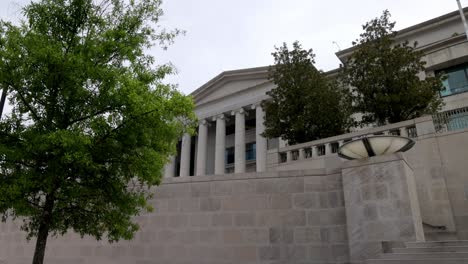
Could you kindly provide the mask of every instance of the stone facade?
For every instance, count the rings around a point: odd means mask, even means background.
[[[176,159],[169,163],[167,169],[167,176],[186,176],[222,174],[226,173],[261,172],[268,169],[267,148],[272,149],[281,144],[278,139],[267,146],[266,139],[261,136],[264,130],[263,123],[264,113],[260,105],[263,100],[268,99],[267,92],[276,87],[268,78],[268,66],[223,72],[192,93],[196,106],[195,111],[200,120],[198,135],[193,137],[185,136],[181,140],[181,146]],[[399,31],[396,37],[397,42],[418,42],[418,49],[425,53],[422,59],[426,62],[426,71],[419,74],[421,79],[456,66],[465,65],[468,70],[468,44],[458,12],[453,12]],[[443,97],[444,102],[443,111],[453,110],[468,106],[468,86],[463,92]],[[246,162],[244,153],[246,144],[255,144],[255,158]],[[337,57],[344,63],[350,57],[355,47],[336,52]],[[230,163],[225,154],[229,148],[233,149],[235,157]],[[334,77],[339,69],[326,72],[329,77]],[[464,12],[468,13],[468,7]]]
[[[310,263],[314,261],[326,263],[346,263],[348,259],[348,250],[346,221],[341,174],[337,172],[329,174],[322,170],[292,171],[285,173],[274,172],[235,174],[209,177],[173,178],[155,189],[154,212],[137,218],[142,230],[137,233],[134,241],[109,244],[102,242],[94,242],[91,238],[79,239],[74,234],[49,241],[45,263],[140,263],[189,264],[286,263]],[[33,245],[24,243],[24,235],[14,223],[2,225],[0,256],[9,263],[29,263]]]
[[[370,128],[348,134],[292,146],[278,139],[268,140],[262,137],[264,113],[259,103],[269,97],[265,94],[275,86],[267,79],[268,66],[222,73],[193,93],[200,124],[196,136],[185,135],[181,140],[178,154],[171,158],[165,169],[163,183],[153,190],[155,211],[135,218],[141,228],[133,240],[111,244],[88,237],[81,238],[72,232],[62,237],[49,239],[45,263],[60,263],[213,264],[253,264],[358,263],[383,251],[383,243],[390,243],[438,239],[439,233],[432,234],[429,227],[442,226],[451,238],[468,239],[468,162],[468,129],[441,133],[437,133],[431,117],[424,117],[382,127]],[[464,38],[462,27],[455,12],[400,31],[398,40],[419,40],[421,49],[425,50],[429,69],[420,76],[430,75],[442,68],[468,62],[468,42]],[[345,142],[368,134],[396,134],[413,138],[416,142],[415,147],[402,155],[378,157],[359,162],[346,162],[337,156],[336,149]],[[18,222],[0,223],[0,263],[30,263],[34,244],[26,242],[24,232],[19,230]],[[445,110],[468,106],[468,92],[445,98]],[[336,53],[344,61],[353,49]],[[247,154],[247,146],[254,143],[256,148]],[[231,161],[227,156],[228,149],[234,150]],[[255,152],[255,159],[247,158]]]

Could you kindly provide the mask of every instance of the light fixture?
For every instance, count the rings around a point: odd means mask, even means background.
[[[412,139],[405,137],[389,135],[372,135],[353,140],[346,143],[339,148],[338,153],[339,156],[345,159],[351,160],[356,159],[360,159],[399,152],[404,152],[408,150],[413,147],[415,143]]]

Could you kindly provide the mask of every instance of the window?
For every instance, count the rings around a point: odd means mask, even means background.
[[[443,82],[444,89],[440,92],[442,96],[448,96],[454,94],[466,92],[468,91],[468,64],[460,65],[436,72],[437,74],[441,73],[446,75],[447,78]]]
[[[234,155],[235,151],[234,147],[228,147],[230,148],[226,148],[225,155],[225,163],[228,164],[233,164],[234,162]]]
[[[450,115],[448,124],[448,131],[451,131],[460,129],[464,129],[468,127],[468,112],[461,112],[459,113],[454,113],[451,115]]]
[[[246,161],[249,161],[256,160],[256,143],[254,142],[252,143],[250,143],[246,144]],[[225,163],[228,164],[234,164],[235,160],[235,147],[230,147],[225,149]]]
[[[247,161],[256,160],[256,143],[254,142],[255,143],[250,143],[246,144],[246,159]]]

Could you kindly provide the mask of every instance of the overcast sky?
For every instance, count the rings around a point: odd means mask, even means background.
[[[172,62],[177,68],[179,73],[166,80],[178,84],[180,90],[187,94],[196,89],[223,71],[269,65],[273,63],[271,52],[284,42],[290,44],[297,40],[306,48],[312,48],[316,56],[316,67],[325,71],[339,67],[339,62],[334,53],[351,46],[351,42],[357,38],[362,30],[361,24],[380,15],[385,8],[389,10],[398,30],[456,10],[457,6],[456,0],[282,0],[165,0],[163,7],[165,14],[161,21],[163,26],[170,28],[178,28],[186,30],[186,35],[177,38],[175,43],[166,51],[152,51],[159,63]],[[0,0],[0,19],[15,20],[21,16],[20,8],[29,0]],[[463,8],[468,6],[468,0],[461,0]]]

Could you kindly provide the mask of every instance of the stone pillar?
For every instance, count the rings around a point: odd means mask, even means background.
[[[311,147],[312,149],[312,157],[314,158],[318,157],[318,150],[317,146],[313,146]]]
[[[165,165],[164,169],[164,173],[163,177],[167,178],[174,177],[175,175],[175,156],[171,156],[169,159],[168,163]]]
[[[305,152],[303,148],[302,148],[297,151],[299,151],[298,160],[302,160],[305,159]]]
[[[331,143],[325,143],[325,155],[330,155],[332,154]]]
[[[240,110],[232,111],[232,115],[235,115],[235,148],[234,173],[244,173],[246,165],[245,156],[246,152],[245,145],[245,110],[242,108],[238,109]]]
[[[436,133],[435,132],[435,127],[433,121],[432,116],[428,115],[427,116],[423,116],[415,119],[415,125],[418,138],[420,136]]]
[[[215,174],[224,174],[225,172],[225,139],[226,133],[225,118],[223,114],[213,117],[213,121],[216,121],[216,133],[215,154]]]
[[[252,108],[256,110],[256,170],[257,172],[261,172],[266,171],[267,144],[267,140],[266,138],[262,136],[262,134],[265,130],[264,121],[265,113],[260,105],[253,105]]]
[[[287,144],[288,146],[287,141],[283,140],[280,136],[278,139],[278,146],[279,148],[283,148],[287,146]]]
[[[189,176],[190,170],[190,160],[191,140],[191,136],[187,133],[183,135],[181,149],[180,171],[180,177]]]
[[[206,173],[206,162],[207,148],[208,126],[206,120],[202,120],[199,125],[198,138],[197,154],[197,158],[196,175],[205,175]]]
[[[413,171],[402,153],[397,153],[365,159],[345,162],[342,170],[344,197],[346,206],[347,226],[351,264],[364,263],[365,259],[373,258],[382,252],[382,242],[424,241],[424,235],[420,210]]]
[[[408,137],[408,133],[406,127],[402,127],[398,130],[400,130],[400,136],[407,137]]]

